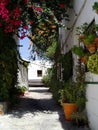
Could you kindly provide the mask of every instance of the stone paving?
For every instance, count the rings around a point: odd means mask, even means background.
[[[29,90],[29,92],[25,93],[25,96],[21,98],[20,104],[14,108],[13,109],[13,110],[2,116],[0,116],[0,130],[89,130],[86,128],[79,128],[75,126],[74,126],[69,122],[66,121],[64,115],[62,108],[59,106],[53,101],[51,93],[47,90],[49,89],[45,87],[30,87]]]

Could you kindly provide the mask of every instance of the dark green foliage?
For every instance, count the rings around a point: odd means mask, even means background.
[[[71,116],[72,122],[73,124],[79,126],[79,127],[82,126],[88,126],[88,121],[87,116],[85,112],[74,112],[74,114],[73,112]]]
[[[98,10],[98,2],[94,2],[93,7],[92,5],[93,10]]]
[[[53,96],[54,99],[58,102],[60,97],[60,93],[59,92],[63,87],[63,81],[60,80],[61,72],[58,74],[58,70],[59,72],[60,68],[58,68],[58,63],[59,61],[61,65],[62,64],[63,69],[64,67],[63,76],[63,80],[66,81],[72,76],[73,68],[72,54],[70,50],[67,54],[63,55],[60,55],[60,51],[56,51],[55,58],[55,62],[52,68],[48,70],[50,71],[47,72],[47,75],[44,77],[43,78],[44,83],[46,83],[45,85],[49,87],[50,87],[50,91],[52,92]],[[59,47],[58,50],[60,49]]]
[[[25,86],[19,86],[15,87],[17,88],[20,94],[24,93],[27,89]]]
[[[50,84],[52,76],[52,68],[48,68],[47,70],[47,74],[43,76],[42,81],[43,82],[45,86],[50,87]]]
[[[74,52],[77,56],[81,57],[84,56],[84,51],[83,47],[75,45],[74,45],[71,50],[73,51],[73,54]]]
[[[69,52],[63,55],[62,54],[61,61],[63,70],[64,68],[63,73],[63,80],[66,81],[72,76],[73,72],[73,64],[72,53],[70,50]]]
[[[63,103],[67,103],[65,102],[70,103],[76,103],[77,101],[77,97],[78,95],[77,94],[78,90],[76,86],[75,87],[75,83],[70,80],[69,80],[65,82],[63,86],[64,86],[62,90],[58,91],[60,92],[60,99],[61,105]]]
[[[44,84],[50,88],[50,90],[52,93],[54,99],[58,104],[59,96],[60,96],[59,91],[62,87],[62,83],[57,77],[57,70],[55,65],[50,69],[48,69],[47,75],[43,77],[43,80]]]
[[[54,100],[58,103],[59,103],[58,100],[59,102],[59,98],[60,96],[59,91],[62,87],[62,82],[59,80],[55,79],[51,79],[51,84],[50,89],[53,95]]]
[[[12,95],[15,93],[11,93],[11,90],[15,88],[14,87],[17,81],[17,67],[18,69],[17,62],[17,48],[15,40],[13,39],[11,33],[10,35],[6,34],[3,33],[1,29],[0,30],[0,100],[8,100],[12,98]]]

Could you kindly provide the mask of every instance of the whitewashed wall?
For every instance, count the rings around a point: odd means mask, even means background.
[[[23,62],[27,62],[28,65],[29,62],[22,59],[17,55],[18,59],[18,78],[17,85],[21,86],[25,86],[28,90],[28,67],[24,66],[23,63]],[[18,47],[19,43],[19,38],[15,35],[14,34],[14,38],[17,44],[17,49],[19,52],[19,45]]]
[[[70,15],[69,17],[70,21],[68,23],[68,21],[66,22],[65,20],[65,25],[66,25],[71,28],[69,31],[68,31],[63,32],[65,31],[61,28],[59,31],[60,33],[60,37],[61,43],[62,53],[66,53],[73,45],[77,45],[78,43],[78,39],[76,35],[76,27],[82,25],[80,24],[86,23],[84,22],[91,23],[94,18],[96,22],[98,25],[98,15],[96,15],[96,13],[92,10],[92,6],[95,1],[98,1],[98,0],[73,0],[73,9],[69,9],[69,11],[68,11]],[[86,106],[88,115],[89,123],[90,121],[90,126],[91,130],[98,130],[98,85],[88,84],[87,87],[87,98],[88,100]],[[89,76],[93,77],[92,79],[94,80],[94,76],[95,75]],[[98,78],[96,78],[96,81],[98,81]],[[77,59],[73,60],[76,61],[76,60]],[[88,74],[87,75],[88,77]]]
[[[87,111],[90,123],[89,126],[90,124],[91,130],[98,130],[98,84],[94,84],[98,82],[98,75],[90,73],[89,71],[87,74],[86,72],[86,81],[91,82],[91,85],[90,83],[88,84],[87,85],[87,92],[86,90],[87,100],[88,100],[86,104]]]
[[[50,68],[51,67],[51,63],[46,61],[36,60],[34,61],[33,61],[29,64],[28,69],[28,80],[36,80],[34,79],[41,80],[42,78],[42,76],[44,76],[46,74],[47,68]],[[38,77],[37,72],[37,70],[42,70],[42,75],[41,77]]]
[[[22,63],[18,63],[18,68],[19,66],[18,73],[18,85],[23,86],[25,86],[28,90],[28,67],[25,67]]]

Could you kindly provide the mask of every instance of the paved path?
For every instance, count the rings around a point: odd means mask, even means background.
[[[0,116],[0,130],[88,130],[85,128],[77,128],[77,127],[72,125],[68,122],[65,121],[65,119],[62,108],[59,106],[53,101],[51,93],[48,90],[48,88],[42,87],[30,87],[29,92],[25,94],[25,96],[21,98],[21,101],[19,105],[15,107],[12,111],[7,114],[3,116]]]

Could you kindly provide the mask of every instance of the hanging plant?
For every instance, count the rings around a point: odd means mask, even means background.
[[[12,33],[16,34],[22,39],[27,36],[27,31],[31,26],[31,29],[33,25],[33,29],[36,28],[37,24],[38,24],[43,21],[46,22],[52,21],[55,24],[62,25],[58,22],[60,21],[64,18],[62,17],[66,17],[65,13],[68,7],[70,7],[70,1],[64,1],[66,0],[59,1],[61,0],[55,0],[51,1],[51,2],[47,0],[45,2],[44,0],[42,1],[23,0],[16,0],[18,1],[12,0],[1,0],[0,3],[0,16],[1,18],[0,23],[0,27],[2,27],[4,31],[4,32],[9,33],[14,32]],[[18,33],[19,32],[21,33]],[[20,34],[22,35],[19,35]]]

